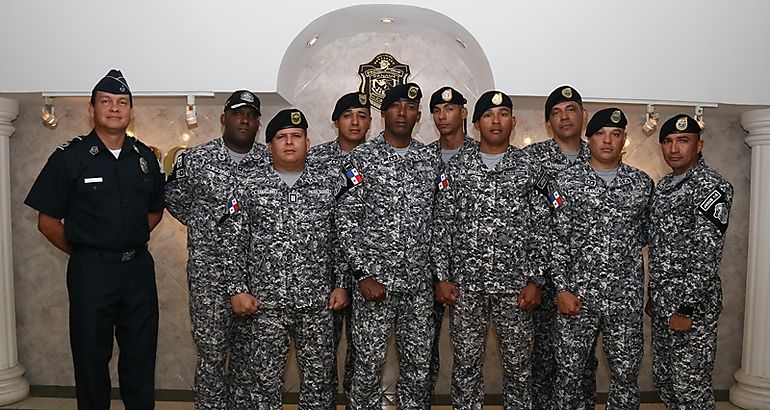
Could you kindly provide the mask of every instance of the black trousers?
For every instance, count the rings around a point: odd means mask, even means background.
[[[110,408],[111,385],[108,365],[112,356],[113,336],[119,345],[118,372],[121,397],[127,410],[154,409],[154,380],[158,327],[158,307],[153,258],[145,248],[137,250],[130,260],[121,260],[121,255],[89,248],[79,248],[70,257],[67,273],[67,284],[70,302],[70,339],[74,365],[78,410],[105,410]]]

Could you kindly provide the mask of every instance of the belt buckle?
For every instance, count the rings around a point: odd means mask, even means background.
[[[121,257],[121,262],[126,262],[130,261],[134,258],[135,252],[135,250],[130,250],[132,251],[127,251],[122,254]]]

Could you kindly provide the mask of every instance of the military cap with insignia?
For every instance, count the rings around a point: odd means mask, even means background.
[[[696,120],[685,114],[678,114],[665,122],[660,129],[659,136],[659,142],[663,142],[664,138],[670,134],[681,133],[692,133],[700,135],[702,130]]]
[[[447,103],[460,105],[464,105],[468,102],[461,93],[453,88],[448,86],[446,86],[439,89],[432,94],[429,105],[430,110],[432,111],[434,107],[440,104]]]
[[[246,90],[239,90],[232,93],[228,98],[225,103],[224,107],[224,111],[231,109],[236,109],[242,106],[249,106],[255,109],[259,113],[261,113],[261,103],[259,99],[255,94],[250,91]]]
[[[486,92],[480,96],[475,105],[472,120],[475,124],[487,110],[499,107],[509,107],[513,112],[513,104],[511,99],[506,93],[499,91],[494,90]]]
[[[279,130],[290,128],[300,128],[304,130],[308,130],[308,123],[304,114],[298,109],[292,108],[290,109],[285,109],[279,112],[271,119],[266,128],[266,141],[268,144]]]
[[[545,122],[549,120],[551,110],[558,104],[567,101],[572,101],[576,102],[582,106],[582,98],[578,91],[568,85],[564,85],[553,90],[547,99],[545,106]]]
[[[387,91],[381,105],[381,110],[387,110],[394,102],[403,101],[419,103],[422,97],[422,92],[419,86],[413,82],[396,86]]]
[[[371,111],[371,106],[368,98],[366,94],[359,92],[353,92],[344,95],[336,102],[335,107],[332,113],[332,121],[337,121],[339,118],[346,110],[356,108],[364,108]]]
[[[131,91],[121,71],[116,69],[111,69],[94,87],[92,91],[90,103],[94,106],[95,102],[96,91],[101,91],[118,95],[128,95],[131,107],[133,104]]]
[[[614,107],[611,108],[607,108],[597,111],[592,117],[588,123],[585,134],[588,138],[604,127],[612,127],[625,129],[627,125],[627,119],[622,110]]]

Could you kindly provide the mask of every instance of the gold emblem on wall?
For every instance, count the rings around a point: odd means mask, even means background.
[[[378,110],[381,109],[381,104],[386,92],[397,85],[406,83],[410,74],[410,70],[408,65],[398,62],[392,55],[385,53],[381,53],[373,58],[369,63],[361,64],[358,71],[361,81],[359,88],[360,92],[368,95],[371,105]]]

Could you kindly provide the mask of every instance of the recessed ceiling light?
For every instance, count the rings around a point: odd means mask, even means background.
[[[463,48],[467,48],[467,46],[464,41],[463,42],[460,38],[456,38],[456,42]]]
[[[393,18],[388,17],[384,17],[379,20],[384,24],[390,24],[395,22],[395,19]]]
[[[315,45],[317,43],[319,35],[314,35],[307,43],[307,47],[311,47]]]

